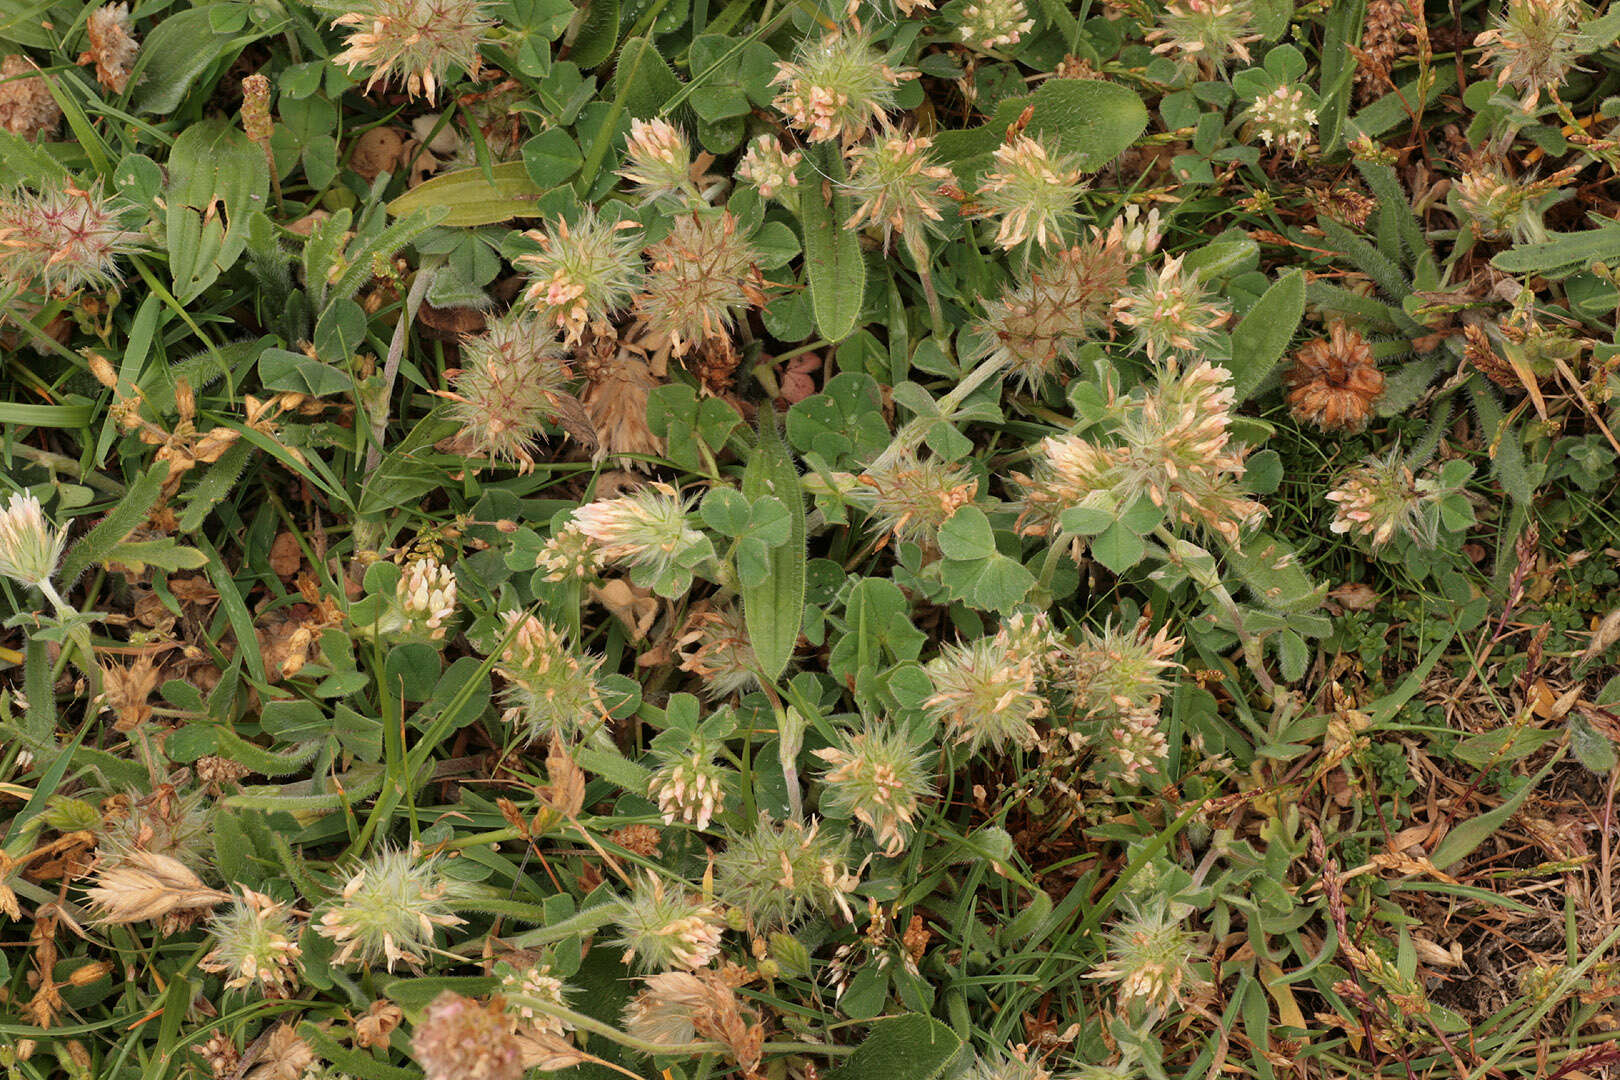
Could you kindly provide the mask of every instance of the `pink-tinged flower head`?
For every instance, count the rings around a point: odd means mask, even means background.
[[[1554,89],[1563,82],[1580,56],[1580,5],[1574,0],[1510,0],[1492,28],[1477,35],[1473,44],[1484,49],[1483,60],[1496,69],[1498,86],[1512,86],[1524,94],[1523,103],[1526,109],[1534,107],[1543,91]]]
[[[298,933],[286,905],[245,887],[239,887],[240,895],[228,908],[214,916],[208,928],[215,946],[199,964],[201,970],[225,974],[226,989],[258,988],[267,998],[288,997],[299,979],[301,950],[297,943]]]
[[[1229,315],[1229,308],[1202,288],[1196,275],[1183,270],[1183,256],[1166,259],[1161,268],[1148,270],[1142,284],[1129,288],[1115,305],[1115,317],[1121,323],[1133,329],[1136,342],[1154,360],[1173,353],[1185,355],[1202,351]]]
[[[892,135],[850,150],[851,172],[845,188],[857,207],[845,226],[852,229],[873,223],[882,229],[886,249],[897,232],[914,248],[925,232],[939,229],[943,210],[950,202],[940,188],[953,177],[950,168],[934,163],[930,138],[914,135]]]
[[[750,143],[737,168],[737,179],[754,184],[764,198],[772,198],[784,188],[794,188],[799,185],[795,171],[802,159],[802,153],[785,151],[780,140],[775,136],[767,134],[759,136]]]
[[[1253,62],[1247,45],[1260,39],[1260,35],[1252,30],[1254,15],[1251,5],[1230,0],[1170,0],[1158,21],[1158,25],[1145,36],[1156,43],[1152,52],[1169,56],[1184,67],[1194,68],[1205,63],[1216,72],[1224,72],[1228,57],[1236,56],[1245,63]]]
[[[1147,909],[1127,904],[1128,915],[1107,933],[1107,960],[1090,973],[1089,977],[1116,984],[1119,996],[1128,1004],[1139,1004],[1158,1012],[1199,993],[1207,983],[1203,970],[1208,948],[1207,936],[1188,930],[1170,902],[1160,900]]]
[[[63,116],[49,90],[45,78],[28,58],[19,54],[9,54],[0,61],[0,129],[26,139],[36,139],[55,131]]]
[[[44,587],[55,573],[66,543],[66,533],[58,529],[47,520],[38,499],[32,494],[13,493],[4,510],[0,512],[0,574],[27,587]]]
[[[975,752],[984,746],[999,751],[1010,745],[1029,748],[1037,741],[1034,723],[1048,713],[1043,687],[1051,670],[1055,646],[1042,616],[1030,621],[1020,614],[997,632],[963,644],[946,645],[926,670],[936,691],[923,702],[928,714],[944,725],[946,738]]]
[[[723,812],[727,789],[735,775],[715,760],[720,747],[701,735],[695,735],[691,743],[677,754],[654,749],[661,763],[648,781],[648,797],[657,802],[664,824],[673,824],[677,819],[698,829],[706,829],[716,814]]]
[[[626,148],[627,166],[618,174],[631,182],[647,200],[679,195],[692,189],[692,154],[685,136],[669,122],[657,118],[649,120],[632,119]]]
[[[1011,136],[994,150],[994,162],[974,196],[973,214],[999,221],[995,244],[1006,251],[1032,244],[1043,249],[1063,243],[1073,232],[1076,218],[1075,204],[1085,187],[1077,156],[1051,152],[1042,142],[1023,133]]]
[[[836,817],[850,817],[862,823],[871,831],[884,854],[893,858],[901,853],[912,831],[914,818],[923,798],[933,793],[929,752],[918,745],[905,728],[896,724],[870,725],[858,732],[843,732],[837,745],[814,752],[828,767],[821,777],[824,786],[821,802],[823,812]]]
[[[89,15],[85,24],[89,48],[78,60],[78,64],[94,63],[98,82],[104,87],[116,94],[122,94],[127,86],[139,45],[133,34],[129,3],[116,3],[99,7]]]
[[[514,264],[530,276],[523,299],[564,334],[566,343],[578,342],[589,323],[604,321],[628,304],[642,278],[642,262],[633,224],[604,222],[588,207],[573,225],[562,219],[544,229],[527,231],[525,237],[540,244],[541,251],[518,256]]]
[[[847,144],[860,140],[871,126],[895,106],[896,88],[902,79],[916,76],[914,72],[892,69],[864,32],[838,31],[821,38],[805,41],[791,62],[779,62],[774,84],[784,87],[773,103],[811,143],[839,140]]]
[[[35,192],[24,190],[0,196],[0,281],[17,288],[35,287],[63,296],[86,287],[108,288],[118,280],[117,258],[142,246],[138,234],[124,229],[119,220],[127,208],[114,199],[69,185]]]
[[[387,848],[355,864],[340,892],[328,902],[315,930],[338,945],[334,960],[340,964],[360,963],[368,966],[382,961],[390,972],[401,961],[416,967],[423,963],[438,930],[460,925],[465,921],[451,913],[451,905],[455,897],[453,883],[442,874],[439,860],[409,848]]]
[[[360,0],[356,7],[334,19],[333,26],[352,27],[344,50],[332,59],[352,71],[357,68],[371,70],[366,89],[398,78],[409,95],[435,101],[439,87],[453,67],[476,77],[482,67],[478,49],[495,22],[488,14],[484,0]]]
[[[523,1044],[516,1034],[514,1022],[499,1001],[481,1002],[446,989],[428,1005],[412,1036],[411,1045],[412,1055],[428,1080],[521,1080],[526,1070],[523,1061]]]

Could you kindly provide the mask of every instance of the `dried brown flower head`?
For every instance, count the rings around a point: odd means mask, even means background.
[[[1373,405],[1383,394],[1385,381],[1376,364],[1368,344],[1359,333],[1339,321],[1330,325],[1330,336],[1309,342],[1298,351],[1293,364],[1284,376],[1289,404],[1296,419],[1311,422],[1324,431],[1356,432],[1364,429],[1371,418]]]
[[[29,140],[53,133],[61,119],[62,114],[50,93],[43,76],[37,74],[35,65],[25,56],[14,54],[0,59],[0,129]]]
[[[174,921],[176,916],[194,918],[203,912],[231,898],[228,894],[209,888],[183,863],[165,855],[136,850],[127,853],[115,864],[102,867],[97,873],[96,882],[86,893],[104,923],[128,923],[157,920]]]
[[[77,59],[79,64],[95,63],[97,82],[114,93],[122,94],[127,85],[139,44],[133,36],[128,2],[101,6],[89,16],[85,26],[90,48]]]

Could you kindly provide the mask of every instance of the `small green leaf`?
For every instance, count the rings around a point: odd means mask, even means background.
[[[1146,543],[1133,531],[1122,523],[1117,522],[1090,541],[1090,549],[1092,556],[1105,567],[1115,574],[1122,574],[1139,563],[1146,553]]]
[[[993,530],[985,514],[975,506],[961,506],[939,529],[938,541],[941,552],[946,558],[956,560],[975,560],[988,558],[996,553]]]

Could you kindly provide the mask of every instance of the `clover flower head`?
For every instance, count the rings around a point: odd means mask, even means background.
[[[429,557],[412,561],[405,568],[396,587],[396,603],[412,631],[433,641],[442,641],[455,618],[458,589],[454,573],[436,559]]]
[[[1493,26],[1475,37],[1474,44],[1484,50],[1482,61],[1495,68],[1498,86],[1512,86],[1524,94],[1523,105],[1526,109],[1534,108],[1542,92],[1554,90],[1564,81],[1580,56],[1580,26],[1583,9],[1578,0],[1509,0]]]
[[[1187,355],[1202,351],[1212,342],[1215,332],[1227,319],[1230,309],[1222,302],[1212,297],[1201,285],[1196,274],[1183,270],[1183,256],[1165,259],[1160,269],[1149,269],[1142,283],[1126,290],[1115,306],[1115,319],[1133,329],[1136,344],[1155,360],[1171,354]]]
[[[477,78],[482,66],[479,49],[495,22],[489,15],[486,0],[364,0],[335,19],[331,25],[351,28],[343,50],[332,59],[352,72],[358,68],[372,71],[365,90],[398,78],[409,95],[435,101],[439,89],[453,67]]]
[[[494,459],[533,465],[531,450],[557,412],[559,397],[572,373],[550,327],[536,314],[515,312],[491,322],[483,334],[462,338],[462,366],[451,378],[450,415],[470,437],[476,450]]]
[[[523,1046],[503,1005],[497,1001],[481,1001],[447,990],[440,993],[426,1008],[412,1035],[411,1053],[427,1080],[521,1080],[526,1070],[523,1061]]]
[[[538,559],[538,567],[546,571],[544,580],[551,582],[588,579],[597,576],[602,566],[601,553],[595,542],[582,531],[577,522],[570,520],[554,532],[542,546]]]
[[[940,187],[953,176],[949,168],[933,163],[931,138],[914,135],[888,135],[871,144],[853,147],[848,155],[851,168],[845,189],[857,206],[845,225],[852,230],[871,223],[882,229],[886,249],[895,233],[900,234],[914,248],[926,231],[938,231],[943,220],[941,210],[950,203]]]
[[[26,587],[44,588],[55,574],[68,536],[48,521],[37,497],[30,493],[12,493],[4,510],[0,512],[0,574]]]
[[[626,148],[628,164],[619,174],[636,186],[639,193],[648,201],[682,195],[691,188],[692,153],[686,138],[675,126],[660,118],[647,120],[632,119]]]
[[[603,322],[628,304],[642,280],[642,262],[638,244],[632,235],[634,223],[609,224],[588,207],[572,225],[562,218],[543,229],[526,231],[523,236],[538,243],[542,250],[517,256],[514,264],[531,278],[522,298],[563,334],[566,343],[577,343],[590,322]]]
[[[636,312],[645,319],[650,333],[669,342],[672,353],[679,357],[710,338],[727,338],[741,311],[751,303],[763,304],[763,295],[754,281],[756,256],[750,244],[737,231],[735,218],[727,211],[716,214],[691,213],[676,218],[669,234],[647,250],[651,266],[642,292],[636,299]]]
[[[1047,674],[1049,657],[1042,652],[1021,651],[1014,646],[1023,636],[1022,622],[1018,627],[983,636],[967,643],[947,645],[926,669],[935,691],[923,704],[929,715],[944,725],[947,738],[976,752],[982,747],[1000,750],[1011,744],[1028,749],[1037,741],[1034,722],[1048,714],[1041,686]]]
[[[1078,155],[1052,152],[1041,141],[1024,133],[1011,134],[993,152],[993,165],[974,194],[972,214],[999,220],[995,243],[1005,251],[1032,245],[1044,250],[1063,243],[1074,232],[1075,206],[1086,185],[1082,178]]]
[[[1122,710],[1104,725],[1099,767],[1126,785],[1136,785],[1146,775],[1158,774],[1168,755],[1168,741],[1160,725],[1160,714],[1156,708],[1129,707]]]
[[[1170,0],[1159,17],[1157,26],[1147,34],[1147,39],[1158,42],[1153,49],[1154,54],[1169,55],[1183,67],[1195,67],[1202,61],[1218,72],[1224,72],[1227,59],[1234,55],[1246,63],[1253,62],[1247,45],[1261,38],[1253,29],[1254,11],[1249,5],[1228,0]]]
[[[913,72],[891,68],[883,54],[874,47],[869,36],[858,30],[841,30],[803,43],[792,61],[779,62],[774,84],[784,87],[773,103],[811,143],[839,140],[848,145],[861,139],[870,127],[896,105],[896,88],[902,79],[915,76]]]
[[[268,998],[289,997],[300,976],[298,932],[285,904],[274,901],[269,896],[241,886],[239,894],[226,909],[214,915],[208,927],[214,946],[199,964],[201,970],[226,974],[225,986],[228,991],[256,987]]]
[[[598,547],[601,556],[605,561],[647,570],[654,579],[661,579],[673,572],[678,573],[713,548],[707,538],[691,525],[690,500],[683,500],[672,487],[662,483],[652,483],[628,495],[588,503],[574,511],[573,521]]]
[[[519,727],[524,744],[535,744],[559,737],[568,743],[579,738],[605,746],[610,740],[609,715],[597,681],[601,658],[577,653],[570,645],[565,633],[534,615],[510,610],[502,615],[509,639],[493,669],[509,682],[501,698],[506,708],[502,719]]]
[[[1183,639],[1171,636],[1168,625],[1153,633],[1147,619],[1140,620],[1132,630],[1106,623],[1100,633],[1085,628],[1080,641],[1064,650],[1065,679],[1075,697],[1076,711],[1089,716],[1117,714],[1136,709],[1157,709],[1159,699],[1168,688],[1163,673],[1181,666],[1172,658],[1179,652]]]
[[[45,78],[28,58],[19,54],[7,54],[0,62],[0,129],[26,139],[36,139],[55,131],[62,118],[62,113],[50,91]]]
[[[838,910],[847,921],[853,918],[847,899],[859,880],[848,868],[846,842],[821,829],[821,822],[773,822],[763,813],[753,829],[745,833],[728,832],[727,847],[715,860],[717,896],[729,906],[739,909],[756,928],[786,928],[813,911],[829,914]]]
[[[677,644],[682,660],[679,669],[697,674],[703,681],[705,693],[711,700],[719,700],[758,686],[758,664],[747,630],[741,606],[732,604],[718,609],[698,612],[690,617]]]
[[[650,873],[634,881],[631,896],[621,901],[615,920],[626,963],[634,963],[644,972],[669,970],[674,968],[695,969],[706,967],[719,953],[725,927],[718,911],[710,904],[679,889],[667,889],[657,876]]]
[[[1433,547],[1438,541],[1437,533],[1424,512],[1425,497],[1417,478],[1398,450],[1394,449],[1387,454],[1370,456],[1346,472],[1326,498],[1335,508],[1330,530],[1335,533],[1363,537],[1376,549],[1385,546],[1399,533],[1423,547]]]
[[[37,192],[24,189],[0,196],[0,282],[18,288],[38,287],[47,292],[66,295],[87,287],[109,288],[119,279],[117,258],[142,247],[139,235],[123,228],[120,221],[126,208],[117,200],[68,184],[59,186],[49,185]]]
[[[1369,345],[1359,333],[1342,322],[1333,321],[1328,337],[1314,340],[1301,347],[1284,376],[1289,404],[1296,419],[1313,423],[1323,431],[1357,432],[1364,429],[1372,417],[1375,404],[1383,396],[1385,381]]]
[[[1023,36],[1033,29],[1034,23],[1023,0],[974,0],[963,9],[961,22],[957,29],[959,40],[972,47],[985,51],[1018,44]]]
[[[520,966],[501,960],[494,967],[500,980],[503,997],[507,1010],[540,1032],[560,1037],[575,1029],[573,1023],[547,1011],[546,1006],[567,1008],[571,988],[562,980],[553,975],[549,963],[539,962]]]
[[[1183,917],[1175,911],[1180,906],[1160,899],[1147,909],[1127,901],[1128,914],[1107,933],[1107,960],[1090,973],[1089,977],[1116,984],[1118,995],[1128,1003],[1140,1003],[1157,1012],[1197,995],[1208,983],[1202,972],[1207,951],[1205,936],[1186,929]]]
[[[871,515],[877,534],[933,548],[937,543],[938,531],[962,506],[971,504],[978,495],[979,482],[965,465],[955,465],[935,456],[919,457],[914,452],[908,451],[891,457],[886,455],[861,474],[845,497]]]
[[[1018,1046],[1007,1052],[1000,1052],[978,1057],[966,1075],[966,1080],[1051,1080],[1051,1074],[1040,1064],[1039,1059],[1031,1060],[1024,1046]]]
[[[1308,103],[1307,92],[1303,87],[1285,84],[1277,87],[1257,99],[1249,108],[1249,115],[1255,124],[1255,130],[1266,145],[1288,151],[1296,160],[1312,141],[1317,121],[1317,110]]]
[[[754,185],[764,198],[774,198],[781,189],[798,187],[796,170],[803,156],[799,151],[786,151],[776,136],[764,134],[750,142],[737,168],[737,178]]]
[[[666,826],[679,820],[698,829],[706,829],[716,814],[723,812],[727,788],[732,782],[731,772],[714,761],[719,747],[699,734],[680,754],[659,753],[661,764],[648,780],[648,796],[656,802]]]
[[[456,884],[443,875],[439,859],[409,848],[385,847],[354,865],[339,893],[328,901],[315,930],[337,944],[335,961],[340,964],[383,962],[390,972],[401,961],[414,967],[422,964],[438,930],[460,925],[465,921],[453,914],[452,907],[457,895]]]
[[[878,726],[870,724],[860,732],[841,732],[839,744],[814,752],[828,767],[821,777],[824,786],[821,804],[823,812],[839,818],[852,817],[871,830],[885,855],[892,857],[901,853],[913,827],[913,821],[922,799],[933,792],[927,748],[919,747],[908,731],[897,725]]]

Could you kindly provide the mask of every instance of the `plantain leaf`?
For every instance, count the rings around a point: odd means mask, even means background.
[[[823,337],[837,343],[852,334],[858,321],[865,291],[866,267],[861,254],[858,232],[844,227],[852,212],[851,200],[840,190],[846,175],[842,157],[827,144],[809,145],[799,171],[801,183],[799,203],[806,266],[816,323]]]
[[[1235,398],[1239,403],[1251,396],[1283,356],[1303,315],[1305,299],[1305,285],[1302,273],[1296,268],[1283,274],[1260,298],[1233,331],[1231,367]]]
[[[771,548],[767,556],[769,572],[761,583],[740,587],[745,623],[756,657],[767,680],[773,682],[785,671],[799,636],[804,614],[807,574],[807,527],[801,483],[787,448],[775,426],[775,415],[765,410],[758,443],[744,471],[741,494],[753,502],[771,495],[787,508],[790,534],[787,542]]]
[[[490,224],[525,215],[545,192],[530,179],[526,165],[519,161],[494,166],[490,171],[493,184],[480,167],[460,170],[430,179],[387,204],[389,213],[395,216],[405,216],[420,210],[442,207],[448,211],[438,224],[451,227],[470,227]]]
[[[1145,128],[1149,116],[1137,93],[1119,84],[1093,80],[1052,79],[1031,94],[1002,99],[989,123],[964,131],[940,131],[933,140],[940,157],[950,165],[963,185],[970,184],[1026,108],[1033,109],[1027,131],[1049,139],[1060,151],[1081,155],[1081,166],[1091,171],[1102,167],[1129,147]]]

